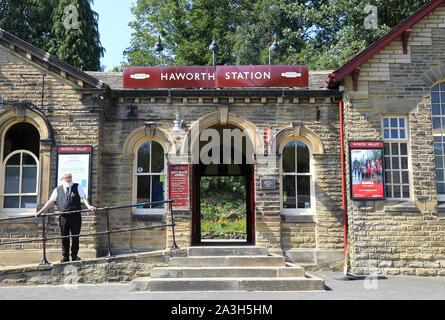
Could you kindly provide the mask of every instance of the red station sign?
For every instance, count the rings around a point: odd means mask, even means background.
[[[202,88],[225,87],[308,87],[309,83],[309,71],[307,66],[299,65],[256,65],[251,66],[178,66],[156,67],[128,67],[124,69],[123,80],[124,88]]]

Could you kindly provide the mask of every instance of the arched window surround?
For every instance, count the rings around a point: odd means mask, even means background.
[[[38,191],[37,202],[38,206],[43,206],[49,197],[52,184],[50,180],[51,162],[51,150],[52,152],[54,142],[53,137],[53,130],[48,120],[44,114],[38,110],[31,107],[25,103],[17,103],[10,109],[0,114],[0,171],[2,166],[3,154],[3,145],[5,136],[9,129],[10,128],[17,123],[26,122],[34,126],[39,133],[40,137],[39,146],[38,179]],[[0,208],[0,216],[5,215],[9,215],[11,213]],[[29,216],[29,213],[21,211],[22,214]]]

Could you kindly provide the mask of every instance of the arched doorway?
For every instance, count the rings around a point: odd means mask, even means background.
[[[193,189],[192,244],[208,244],[203,234],[203,223],[208,223],[202,219],[209,214],[205,210],[210,208],[205,206],[209,197],[213,198],[209,201],[215,203],[231,192],[237,206],[244,206],[237,212],[228,214],[228,212],[213,212],[223,218],[225,222],[230,224],[230,220],[237,221],[245,218],[244,237],[235,239],[235,243],[255,244],[255,225],[254,182],[253,145],[248,136],[237,126],[225,124],[227,125],[215,125],[200,131],[199,148],[199,164],[193,165]],[[214,206],[209,210],[219,210],[220,206]],[[202,191],[213,188],[222,190],[211,190],[207,193]],[[244,212],[245,217],[238,217],[240,212]]]

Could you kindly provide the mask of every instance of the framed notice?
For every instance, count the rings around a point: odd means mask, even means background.
[[[349,144],[350,173],[351,193],[351,198],[354,200],[383,200],[386,198],[385,193],[384,168],[383,141],[350,141]]]
[[[57,146],[57,167],[56,186],[60,185],[63,172],[68,171],[72,173],[72,179],[73,183],[78,183],[85,191],[89,199],[91,198],[91,172],[92,150],[92,146]]]
[[[173,210],[180,211],[186,211],[190,210],[190,190],[189,186],[190,176],[190,169],[189,165],[169,165],[168,172],[169,170],[169,199],[175,200],[172,206]]]

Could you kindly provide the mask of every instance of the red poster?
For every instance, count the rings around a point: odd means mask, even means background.
[[[255,65],[251,66],[177,66],[155,67],[130,67],[124,68],[123,79],[124,88],[204,88],[227,87],[308,87],[309,83],[309,71],[307,66],[297,65]]]
[[[190,210],[190,193],[189,182],[190,178],[189,169],[189,165],[169,165],[169,199],[176,200],[173,204],[173,210],[180,211],[186,211]]]
[[[385,199],[384,174],[383,142],[375,141],[352,141],[349,143],[350,151],[350,167],[351,195],[352,199],[357,200],[378,200]]]

